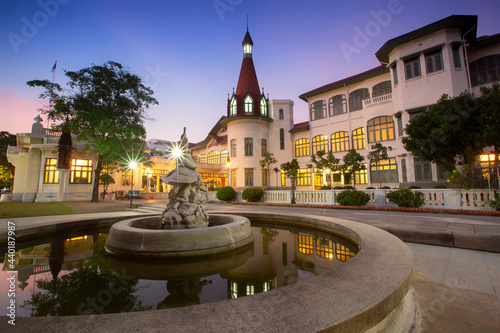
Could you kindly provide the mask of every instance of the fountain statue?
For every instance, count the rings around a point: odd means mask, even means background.
[[[202,206],[206,201],[206,190],[203,186],[201,176],[196,170],[196,165],[192,158],[191,153],[186,135],[186,129],[185,127],[179,144],[178,151],[173,152],[177,162],[176,168],[162,177],[161,180],[172,187],[168,194],[169,201],[160,218],[162,229],[172,229],[199,228],[208,227],[209,219]],[[181,165],[178,165],[180,159]]]

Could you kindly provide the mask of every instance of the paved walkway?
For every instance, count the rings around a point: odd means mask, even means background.
[[[448,242],[449,247],[407,243],[413,252],[415,260],[415,275],[413,284],[418,296],[421,315],[421,332],[500,332],[500,254],[481,251],[475,251],[456,248]],[[450,219],[443,224],[432,224],[424,220],[432,220],[432,215],[427,219],[410,223],[392,223],[387,219],[381,218],[380,222],[371,224],[389,231],[403,238],[407,237],[418,243],[425,243],[427,237],[433,242],[440,239],[448,240],[450,231],[452,235],[468,236],[475,247],[492,242],[500,247],[500,226],[496,219],[492,220],[475,219],[468,215],[466,223]],[[165,205],[165,201],[140,201],[141,207],[123,211],[106,212],[106,202],[97,205],[99,212],[82,214],[23,218],[0,219],[0,236],[7,232],[7,221],[15,222],[17,231],[85,219],[99,219],[116,217],[137,216],[148,214],[160,214]],[[254,210],[292,213],[297,209],[309,214],[327,215],[324,211],[285,207],[223,205],[217,204],[207,204],[207,211],[221,211]],[[353,210],[348,213],[353,214],[353,220],[360,219]],[[473,225],[472,229],[465,230],[464,224]],[[122,202],[125,210],[128,203]],[[413,235],[419,235],[417,240]]]

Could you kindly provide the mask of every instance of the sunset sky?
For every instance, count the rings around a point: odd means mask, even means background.
[[[452,15],[478,15],[478,36],[500,34],[500,1],[471,0],[388,0],[376,1],[318,0],[301,1],[291,0],[157,0],[142,1],[120,0],[24,0],[0,2],[0,130],[13,133],[28,132],[43,102],[37,98],[42,89],[28,87],[25,82],[35,79],[52,79],[51,69],[57,59],[55,82],[66,86],[65,70],[76,70],[111,60],[121,63],[144,80],[145,84],[153,89],[159,104],[149,109],[148,116],[154,119],[146,123],[148,139],[178,140],[185,126],[190,142],[202,141],[221,116],[225,115],[228,95],[236,85],[242,60],[242,41],[246,31],[246,14],[250,33],[254,42],[253,57],[260,85],[272,99],[292,99],[295,103],[295,123],[308,120],[307,104],[297,97],[301,94],[323,85],[378,66],[375,52],[388,40]],[[359,31],[368,32],[368,38],[356,46],[356,35]],[[348,55],[344,52],[346,45],[355,46],[357,51]]]

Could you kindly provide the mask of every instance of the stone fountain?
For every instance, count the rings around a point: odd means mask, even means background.
[[[196,164],[192,159],[185,128],[177,148],[173,152],[178,166],[160,179],[173,187],[168,194],[169,202],[160,217],[136,218],[115,223],[111,228],[105,247],[107,252],[113,256],[129,258],[187,258],[213,256],[224,256],[239,249],[243,251],[253,245],[253,234],[248,218],[241,216],[221,214],[208,216],[202,206],[206,201],[206,190],[202,185],[201,175],[196,171]]]

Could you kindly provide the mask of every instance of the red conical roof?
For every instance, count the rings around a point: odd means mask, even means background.
[[[252,58],[244,58],[242,64],[239,77],[236,92],[235,94],[241,102],[249,91],[254,101],[260,101],[261,94],[254,65]]]

